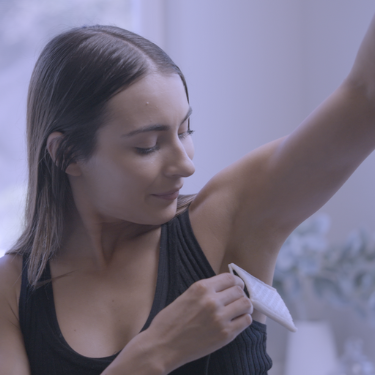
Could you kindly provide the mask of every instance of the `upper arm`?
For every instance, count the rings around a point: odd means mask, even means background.
[[[284,139],[280,139],[259,148],[223,170],[212,178],[198,194],[189,209],[190,220],[195,235],[202,249],[215,272],[228,272],[228,264],[233,262],[246,270],[256,277],[267,283],[272,283],[273,271],[276,258],[276,251],[282,244],[286,238],[286,234],[282,231],[275,230],[275,222],[269,218],[273,215],[267,212],[270,194],[268,190],[271,184],[266,186],[267,159]]]
[[[266,208],[279,225],[289,231],[316,211],[330,199],[361,163],[373,150],[375,146],[375,101],[369,100],[364,91],[351,85],[346,81],[293,132],[276,145],[264,159],[264,182],[270,202]],[[246,189],[247,182],[242,186]]]
[[[296,226],[320,208],[341,186],[373,149],[375,145],[375,107],[361,90],[354,89],[345,83],[311,115],[290,135],[263,146],[247,155],[215,176],[198,195],[192,206],[191,217],[193,228],[206,253],[213,252],[212,259],[219,257],[224,264],[229,260],[241,266],[266,282],[272,281],[272,274],[278,251],[285,239]],[[213,243],[216,250],[209,250]]]
[[[352,70],[344,83],[294,131],[290,135],[266,145],[252,152],[214,177],[198,195],[191,207],[191,218],[193,229],[206,254],[214,262],[225,264],[231,260],[268,283],[271,279],[277,253],[283,242],[293,229],[327,202],[375,147],[375,18],[374,18],[361,46]]]
[[[0,258],[0,373],[10,375],[30,375],[30,371],[21,331],[19,324],[18,313],[18,299],[21,282],[20,278],[22,263],[20,258],[11,255]]]

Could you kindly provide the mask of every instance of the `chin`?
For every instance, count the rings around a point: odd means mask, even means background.
[[[167,207],[166,208],[157,210],[152,213],[149,217],[148,220],[153,222],[149,223],[151,225],[161,225],[166,223],[174,218],[176,214],[177,210],[177,199],[174,203]]]

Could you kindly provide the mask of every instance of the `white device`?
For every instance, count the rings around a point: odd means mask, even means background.
[[[248,296],[255,308],[262,313],[285,327],[292,332],[296,332],[297,330],[289,311],[283,300],[276,289],[264,283],[233,263],[228,265],[230,272],[231,273],[239,277],[244,281]]]

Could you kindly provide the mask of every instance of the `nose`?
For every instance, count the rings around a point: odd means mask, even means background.
[[[167,157],[166,165],[165,170],[165,174],[169,177],[188,177],[192,175],[195,171],[195,167],[192,160],[194,153],[194,147],[191,141],[185,144],[178,140],[174,146],[170,148],[170,152]]]

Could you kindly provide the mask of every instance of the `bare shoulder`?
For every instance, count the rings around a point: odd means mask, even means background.
[[[29,375],[31,374],[19,322],[18,307],[18,303],[21,285],[22,263],[22,257],[14,255],[5,255],[0,260],[0,351],[0,373],[12,375]]]
[[[0,258],[0,299],[2,300],[0,311],[2,315],[6,312],[2,309],[6,308],[11,310],[14,315],[18,321],[18,303],[20,292],[21,286],[22,264],[22,257],[17,255],[5,255]]]
[[[5,282],[6,285],[9,286],[13,285],[19,281],[19,286],[21,278],[22,270],[22,257],[18,255],[9,254],[11,255],[5,255],[0,258],[0,280]],[[2,282],[0,287],[4,286]]]

